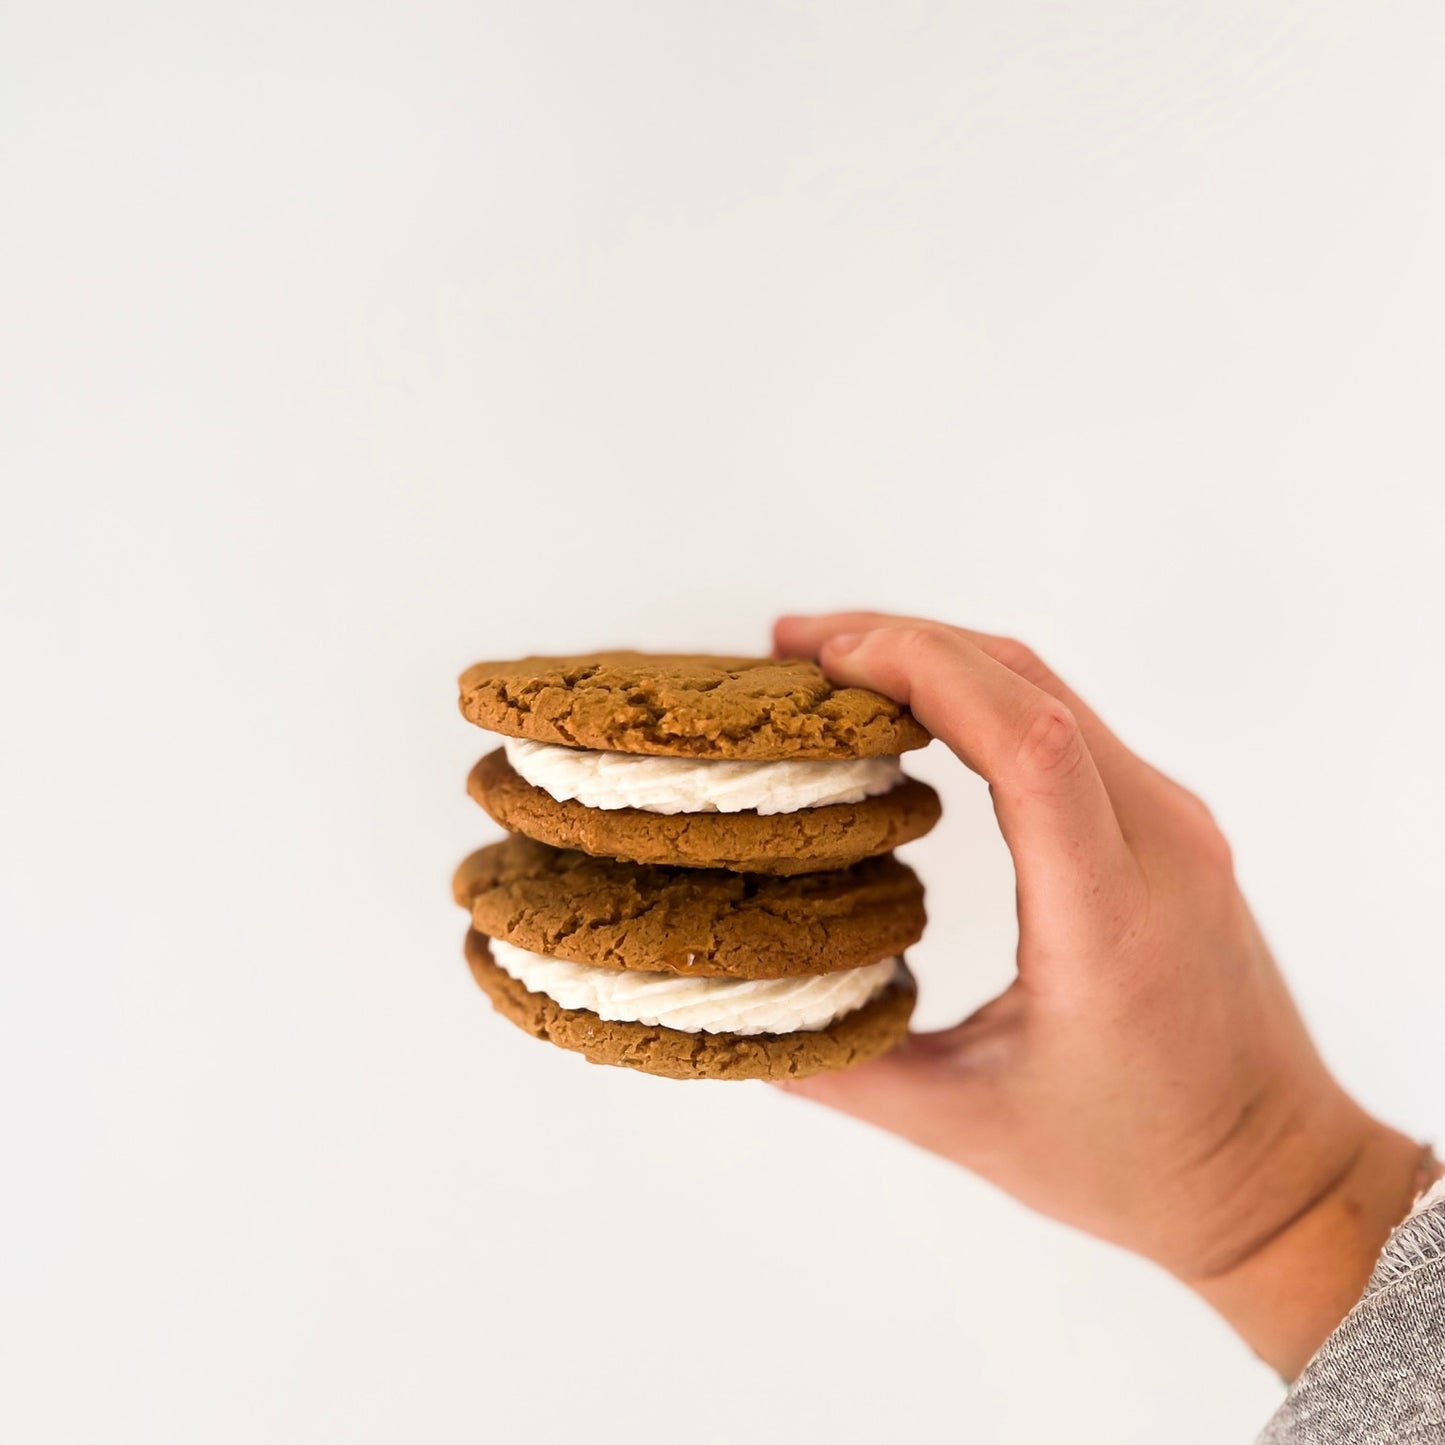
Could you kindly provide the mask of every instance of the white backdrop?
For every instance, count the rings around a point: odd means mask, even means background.
[[[0,18],[0,809],[0,1110],[0,1435],[32,1445],[445,1441],[1244,1441],[1278,1399],[1276,1383],[1204,1308],[1151,1268],[1033,1217],[946,1164],[760,1086],[678,1085],[591,1068],[494,1020],[466,974],[447,880],[459,856],[494,833],[462,789],[484,739],[454,713],[454,674],[478,657],[609,645],[761,650],[774,611],[857,604],[921,611],[1024,636],[1141,750],[1205,794],[1233,836],[1244,880],[1332,1063],[1371,1108],[1423,1137],[1445,1127],[1439,1092],[1440,589],[1445,218],[1439,176],[1445,12],[1436,4],[669,3],[659,0],[108,6],[14,0]],[[942,1023],[999,989],[1011,968],[1011,877],[980,786],[935,746],[919,765],[945,792],[949,816],[910,856],[931,886],[932,929],[915,954],[926,1023]]]

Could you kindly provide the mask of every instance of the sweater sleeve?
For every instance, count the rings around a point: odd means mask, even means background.
[[[1436,1445],[1445,1439],[1445,1180],[1427,1192],[1388,1241],[1361,1298],[1290,1388],[1286,1399],[1261,1436],[1258,1445]]]

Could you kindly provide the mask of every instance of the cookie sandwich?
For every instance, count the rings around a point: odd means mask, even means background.
[[[841,1068],[881,1053],[906,1034],[914,999],[913,983],[901,956],[924,927],[923,890],[912,870],[892,857],[870,859],[846,869],[785,877],[603,860],[516,836],[470,855],[454,876],[454,897],[472,916],[465,951],[473,976],[500,1012],[534,1036],[582,1053],[593,1062],[622,1065],[675,1078],[778,1079]]]
[[[460,710],[474,724],[503,735],[503,746],[481,759],[468,778],[469,793],[502,826],[557,846],[632,861],[785,875],[841,867],[885,853],[926,833],[938,820],[941,805],[932,787],[904,775],[899,755],[926,744],[930,737],[903,707],[868,689],[835,687],[812,662],[720,657],[605,653],[582,657],[538,657],[474,665],[460,679]]]
[[[811,662],[611,653],[476,665],[460,679],[463,715],[506,738],[471,774],[469,791],[514,836],[469,856],[453,878],[455,899],[472,917],[465,952],[474,977],[500,1013],[534,1035],[603,1062],[676,1078],[780,1079],[846,1067],[888,1050],[906,1034],[915,995],[903,955],[925,926],[922,886],[890,848],[928,830],[940,813],[932,790],[903,776],[898,755],[929,740],[908,712],[875,692],[833,687]]]

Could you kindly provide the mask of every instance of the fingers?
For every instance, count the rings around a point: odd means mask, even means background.
[[[1137,758],[1108,728],[1091,708],[1024,644],[1008,638],[914,618],[861,611],[780,618],[774,627],[774,645],[778,655],[816,658],[825,641],[839,633],[856,633],[884,627],[938,627],[958,634],[1004,666],[1064,703],[1075,717],[1118,810],[1128,808],[1135,795],[1145,787],[1154,770]]]
[[[999,824],[1016,866],[1021,927],[1028,930],[1041,967],[1053,952],[1064,958],[1078,953],[1083,927],[1114,937],[1135,902],[1140,878],[1095,761],[1074,714],[1062,701],[1010,670],[956,630],[929,624],[833,635],[821,644],[818,660],[831,677],[846,684],[872,688],[909,705],[921,723],[989,783]]]
[[[774,645],[779,654],[784,656],[815,658],[823,643],[830,637],[840,633],[851,633],[873,630],[880,627],[926,625],[923,619],[865,611],[844,611],[829,614],[786,616],[780,617],[774,625]]]

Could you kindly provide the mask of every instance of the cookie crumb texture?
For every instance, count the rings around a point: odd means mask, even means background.
[[[901,953],[921,936],[925,921],[922,886],[913,871],[890,855],[869,859],[845,869],[785,877],[627,863],[555,848],[518,835],[470,855],[454,876],[454,897],[470,911],[475,929],[529,951],[600,966],[716,977],[775,978],[822,973],[869,964]]]
[[[474,978],[500,1013],[532,1036],[584,1055],[592,1063],[621,1066],[672,1079],[787,1080],[843,1069],[881,1055],[905,1037],[916,998],[911,975],[902,967],[897,980],[876,999],[823,1030],[774,1035],[695,1034],[661,1026],[606,1021],[589,1011],[564,1008],[546,995],[531,992],[492,960],[485,936],[472,929],[466,938],[466,957]]]
[[[834,686],[813,661],[608,652],[574,657],[531,657],[509,662],[483,662],[470,667],[460,678],[460,711],[473,723],[502,734],[569,746],[649,754],[756,760],[829,759],[892,755],[926,745],[930,736],[900,704],[867,689]]]
[[[519,776],[500,748],[477,763],[468,780],[468,793],[504,828],[558,847],[631,862],[783,875],[842,868],[889,851],[929,832],[942,812],[937,793],[926,784],[909,778],[884,794],[853,803],[832,804],[785,814],[732,813],[660,814],[632,808],[602,810],[571,800],[561,801]]]

